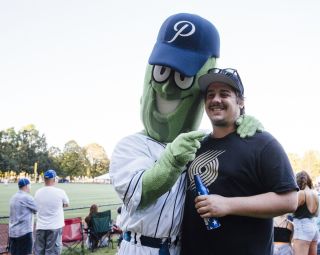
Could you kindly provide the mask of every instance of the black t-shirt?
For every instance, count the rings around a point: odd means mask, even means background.
[[[194,201],[196,194],[194,186],[194,174],[199,174],[211,194],[217,194],[228,197],[252,196],[268,192],[274,192],[279,193],[298,189],[292,169],[287,156],[282,147],[273,136],[266,132],[262,132],[245,139],[239,137],[236,133],[232,133],[221,139],[214,139],[209,136],[205,138],[195,160],[188,167],[188,182],[183,225],[182,232],[182,255],[231,255],[235,254],[252,255],[271,255],[273,251],[273,220],[239,216],[227,216],[219,218],[221,226],[213,230],[207,230],[203,220],[195,210]]]

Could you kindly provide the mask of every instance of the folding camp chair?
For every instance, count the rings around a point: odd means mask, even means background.
[[[78,246],[80,243],[81,247],[81,254],[84,254],[84,239],[82,221],[81,217],[79,217],[75,218],[65,219],[65,225],[63,229],[62,238],[62,242],[64,247],[68,248],[68,251],[70,251],[70,254],[75,254],[74,250],[78,249]]]
[[[88,231],[88,235],[89,247],[92,252],[97,248],[101,247],[108,246],[113,248],[113,242],[111,237],[112,231],[112,225],[111,212],[112,211],[108,210],[103,212],[98,212],[92,215],[91,220],[91,227],[86,231]]]

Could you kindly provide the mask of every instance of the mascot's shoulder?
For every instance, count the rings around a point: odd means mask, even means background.
[[[153,139],[148,136],[142,131],[124,137],[118,142],[116,147],[131,146],[138,146],[142,144],[145,144],[149,139]]]

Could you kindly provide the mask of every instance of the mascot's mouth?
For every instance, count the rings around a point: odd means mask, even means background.
[[[166,114],[171,113],[176,110],[176,109],[182,100],[180,99],[171,100],[167,100],[163,98],[157,93],[156,94],[156,103],[158,111],[162,114]]]

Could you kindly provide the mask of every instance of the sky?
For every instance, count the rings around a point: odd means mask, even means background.
[[[142,130],[143,126],[140,120],[140,99],[146,65],[162,22],[171,15],[182,12],[197,14],[211,21],[219,31],[221,43],[218,65],[222,67],[230,67],[238,69],[245,88],[246,106],[246,113],[254,116],[264,124],[266,130],[275,136],[287,152],[302,154],[307,150],[320,150],[319,126],[320,122],[319,92],[320,28],[320,0],[270,0],[266,1],[246,0],[200,0],[188,1],[166,0],[157,1],[147,0],[0,0],[0,130],[13,127],[17,130],[28,124],[34,124],[41,134],[45,135],[49,146],[55,146],[63,149],[65,143],[74,139],[81,147],[94,142],[103,146],[109,158],[117,142],[123,137]],[[200,129],[211,129],[210,123],[204,114]]]

